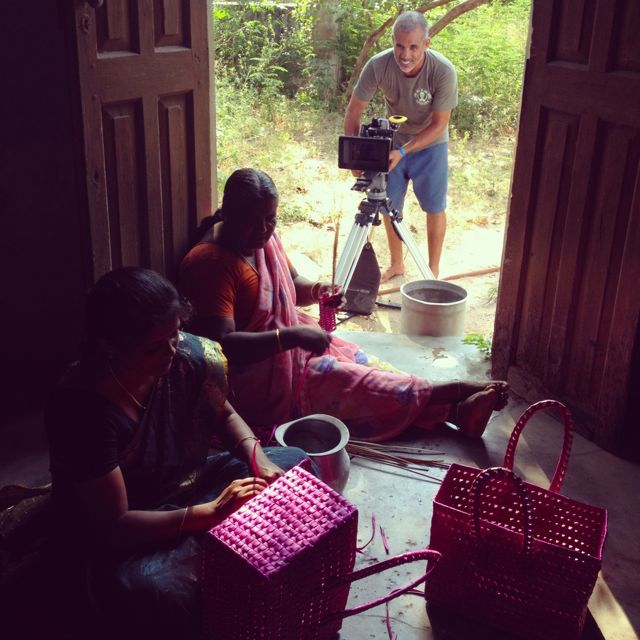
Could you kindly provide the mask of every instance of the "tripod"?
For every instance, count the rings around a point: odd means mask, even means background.
[[[424,258],[421,254],[417,245],[403,221],[402,214],[397,210],[392,208],[391,203],[386,194],[387,174],[366,172],[364,176],[359,178],[353,188],[357,191],[366,192],[366,198],[361,201],[355,216],[355,220],[336,268],[335,283],[340,286],[343,292],[347,290],[352,278],[362,250],[366,244],[371,224],[376,226],[381,223],[380,214],[389,216],[395,232],[404,243],[415,262],[424,279],[436,279]]]

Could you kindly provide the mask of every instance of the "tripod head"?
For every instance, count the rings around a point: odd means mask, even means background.
[[[360,203],[358,207],[358,212],[355,217],[356,223],[360,225],[372,225],[376,226],[381,223],[380,214],[390,216],[393,220],[402,221],[402,215],[398,210],[394,209],[386,193],[387,178],[388,174],[381,172],[369,175],[365,174],[359,177],[351,190],[365,192],[366,196]]]
[[[384,172],[365,172],[362,176],[358,177],[356,183],[353,185],[352,190],[366,193],[366,197],[360,202],[356,216],[356,222],[359,224],[365,224],[380,225],[380,219],[379,214],[388,215],[400,215],[397,211],[393,210],[386,193],[388,173]]]
[[[386,189],[388,178],[388,173],[384,172],[365,172],[357,178],[356,183],[352,186],[352,190],[366,193],[368,200],[380,200],[386,198]]]

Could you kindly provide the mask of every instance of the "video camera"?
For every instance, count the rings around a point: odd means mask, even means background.
[[[392,116],[388,119],[374,117],[370,124],[361,124],[359,136],[339,136],[339,145],[338,164],[339,168],[368,171],[379,173],[387,173],[389,165],[389,155],[391,151],[394,132],[407,119],[403,116]]]

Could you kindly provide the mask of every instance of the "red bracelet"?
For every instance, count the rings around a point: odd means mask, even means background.
[[[249,435],[242,438],[233,446],[232,451],[233,451],[239,447],[244,441],[249,440],[253,440],[257,442],[259,442],[259,438],[253,435]]]

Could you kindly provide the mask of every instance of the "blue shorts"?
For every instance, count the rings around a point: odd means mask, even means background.
[[[387,188],[387,195],[395,209],[402,211],[409,180],[411,180],[414,192],[423,211],[430,213],[438,213],[446,210],[446,204],[448,177],[448,143],[444,142],[413,153],[406,154],[389,174]]]

